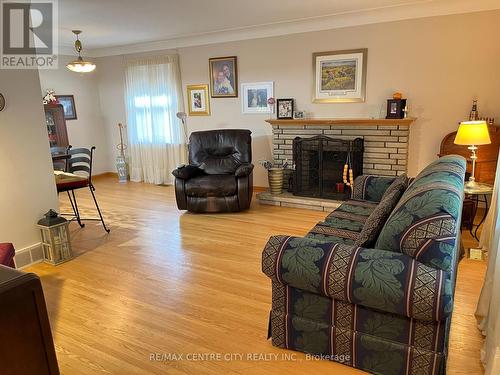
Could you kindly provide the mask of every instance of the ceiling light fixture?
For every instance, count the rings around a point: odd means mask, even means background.
[[[83,60],[81,56],[82,44],[79,39],[79,35],[83,32],[80,30],[72,30],[76,37],[75,45],[75,49],[78,54],[78,58],[75,60],[70,62],[66,65],[69,70],[80,73],[84,73],[91,72],[96,69],[96,65],[92,62]]]

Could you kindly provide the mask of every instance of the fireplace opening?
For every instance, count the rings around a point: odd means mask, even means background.
[[[340,200],[347,200],[350,196],[350,188],[344,184],[344,166],[348,163],[353,172],[354,179],[363,173],[363,160],[364,142],[362,138],[357,138],[353,140],[337,139],[322,135],[309,138],[296,137],[293,142],[293,157],[295,168],[293,179],[293,195]],[[347,173],[347,178],[349,181],[349,173]]]

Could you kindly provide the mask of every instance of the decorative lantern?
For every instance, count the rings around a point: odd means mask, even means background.
[[[69,223],[65,218],[58,216],[58,213],[51,209],[44,215],[46,216],[37,223],[41,231],[42,243],[45,262],[50,264],[57,265],[73,258],[70,240],[70,236],[68,227]]]

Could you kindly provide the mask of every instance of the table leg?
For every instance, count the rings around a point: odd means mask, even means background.
[[[477,213],[479,200],[478,195],[473,195],[472,198],[474,202],[474,208],[472,216],[472,222],[470,227],[469,228],[469,232],[471,236],[477,239],[474,235],[474,232],[473,232],[475,224],[474,225],[474,220]]]
[[[482,225],[486,218],[488,211],[488,205],[487,196],[485,195],[483,195],[484,201],[481,201],[485,203],[485,208],[483,216],[479,223],[476,227],[473,235],[475,239],[479,241],[479,238],[477,237],[477,233],[480,226]],[[478,198],[478,202],[479,204],[479,200]],[[477,212],[477,209],[476,210]]]

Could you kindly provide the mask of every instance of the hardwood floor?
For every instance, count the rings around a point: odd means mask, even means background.
[[[310,227],[326,215],[320,212],[260,205],[255,201],[248,212],[236,214],[199,215],[180,212],[176,208],[173,188],[135,183],[119,184],[111,176],[96,180],[97,196],[112,233],[106,234],[98,222],[89,222],[82,230],[73,222],[70,227],[76,259],[56,267],[45,264],[38,264],[27,269],[41,276],[52,327],[61,374],[224,374],[305,374],[359,374],[363,372],[332,362],[306,360],[303,354],[274,348],[266,339],[267,321],[271,300],[270,280],[261,272],[261,252],[269,236],[275,234],[304,235]],[[481,374],[479,352],[482,340],[473,315],[486,267],[485,263],[464,259],[460,265],[450,343],[449,374]],[[90,193],[78,192],[79,202],[85,214],[94,215]],[[203,353],[222,356],[206,361],[202,360]],[[67,197],[61,194],[62,207],[68,209]],[[168,353],[183,358],[165,358]],[[150,358],[156,353],[160,356],[156,361]]]

